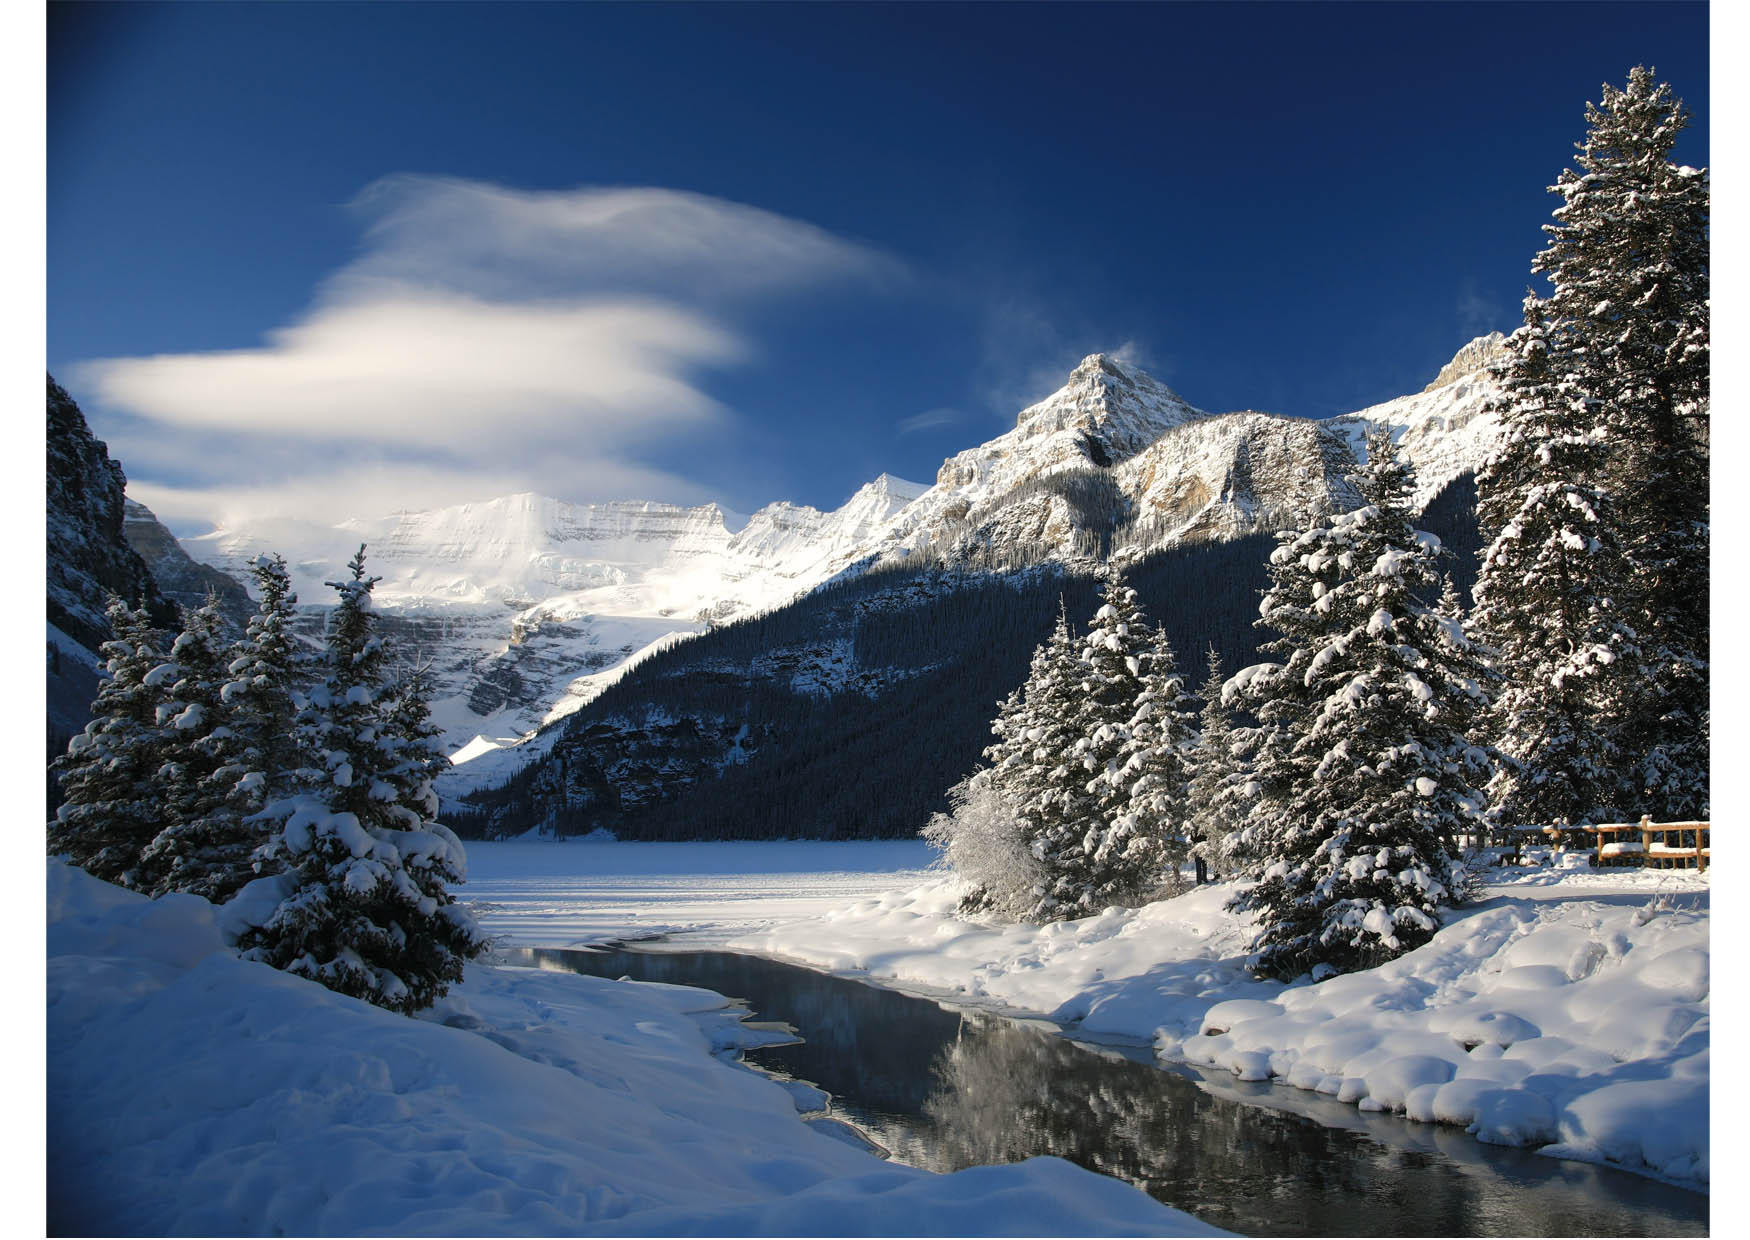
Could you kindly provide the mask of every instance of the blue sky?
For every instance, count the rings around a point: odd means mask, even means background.
[[[49,24],[48,359],[128,470],[132,490],[186,532],[234,515],[337,516],[534,489],[572,498],[716,499],[744,511],[778,497],[829,507],[882,470],[927,483],[944,456],[997,434],[1089,351],[1122,349],[1198,406],[1329,416],[1417,389],[1471,335],[1513,326],[1553,198],[1545,192],[1584,131],[1583,104],[1637,63],[1651,63],[1697,113],[1678,158],[1708,162],[1707,7],[1695,4],[1379,4],[1329,5],[51,5]]]

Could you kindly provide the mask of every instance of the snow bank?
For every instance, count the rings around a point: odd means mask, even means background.
[[[1250,926],[1223,909],[1233,884],[1208,886],[1171,900],[1054,925],[973,923],[954,916],[959,887],[950,879],[870,899],[824,916],[731,940],[731,946],[970,997],[1080,1025],[1084,1031],[1152,1039],[1161,1058],[1230,1071],[1242,1080],[1271,1080],[1416,1120],[1461,1125],[1485,1142],[1536,1147],[1552,1155],[1615,1165],[1703,1188],[1709,1182],[1709,923],[1705,882],[1671,873],[1600,874],[1522,870],[1449,922],[1428,945],[1378,969],[1299,986],[1252,980],[1243,970]]]
[[[50,1231],[59,1234],[1158,1234],[1221,1234],[1121,1183],[1048,1158],[942,1176],[882,1162],[804,1123],[783,1087],[714,1055],[768,1035],[740,1024],[745,1013],[714,993],[504,967],[469,966],[467,980],[423,1019],[400,1017],[228,953],[209,904],[190,895],[148,900],[51,861],[48,876],[48,1194]]]

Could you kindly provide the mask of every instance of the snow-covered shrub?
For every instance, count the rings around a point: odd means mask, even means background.
[[[963,912],[987,912],[1006,919],[1022,918],[1036,902],[1044,871],[1030,850],[1025,827],[1014,808],[995,783],[989,770],[981,770],[954,787],[949,794],[951,812],[933,816],[922,836],[942,852],[942,861],[969,886],[960,906]]]

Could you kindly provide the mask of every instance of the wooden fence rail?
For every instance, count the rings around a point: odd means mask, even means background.
[[[1705,821],[1654,823],[1644,814],[1638,823],[1599,824],[1591,828],[1597,838],[1597,865],[1640,863],[1664,867],[1672,865],[1693,866],[1704,871],[1710,858],[1711,822]],[[1626,832],[1638,833],[1639,841],[1606,841],[1606,835],[1616,836]],[[1692,841],[1684,843],[1683,835],[1692,835]],[[1675,843],[1668,840],[1673,834],[1677,837]]]
[[[1506,829],[1505,836],[1514,848],[1515,860],[1527,844],[1545,842],[1556,847],[1564,837],[1591,837],[1595,850],[1596,864],[1600,866],[1645,864],[1663,867],[1674,865],[1706,869],[1710,859],[1710,821],[1654,823],[1644,814],[1637,823],[1617,823],[1513,827]],[[1624,833],[1634,833],[1639,839],[1618,839]]]

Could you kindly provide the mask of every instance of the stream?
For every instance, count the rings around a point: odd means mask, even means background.
[[[1148,1047],[1087,1043],[1054,1024],[949,1008],[927,999],[769,959],[724,951],[521,949],[509,962],[594,975],[703,987],[744,1001],[759,1020],[788,1022],[804,1041],[745,1052],[744,1061],[766,1072],[812,1083],[832,1095],[831,1115],[848,1121],[905,1163],[941,1172],[1050,1154],[1134,1184],[1158,1199],[1237,1233],[1271,1236],[1706,1235],[1708,1196],[1617,1170],[1479,1143],[1459,1129],[1363,1112],[1320,1095],[1157,1062]]]

